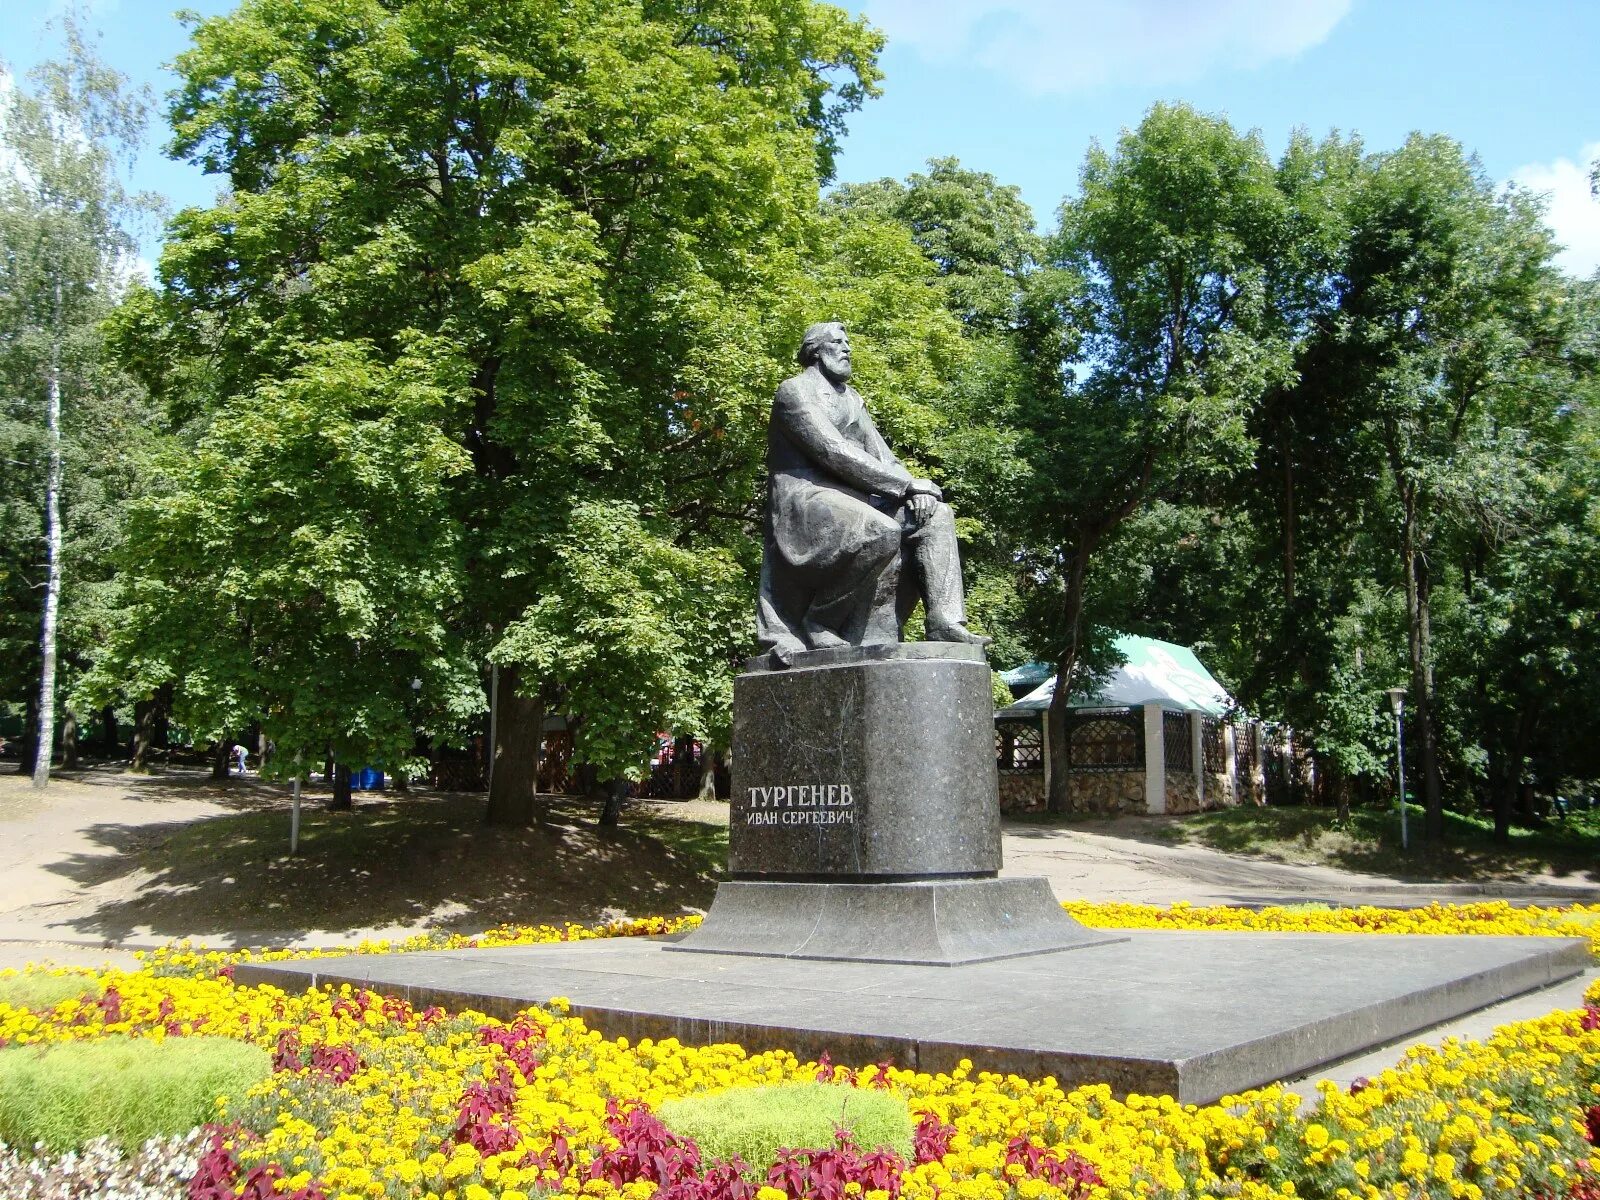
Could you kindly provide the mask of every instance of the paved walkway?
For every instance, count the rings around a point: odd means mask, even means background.
[[[1415,883],[1323,866],[1285,863],[1231,855],[1200,846],[1168,844],[1150,835],[1155,818],[1124,818],[1104,824],[1104,830],[1009,823],[1004,831],[1004,875],[1042,875],[1059,897],[1165,905],[1181,900],[1196,905],[1262,905],[1320,902],[1336,905],[1416,906],[1434,901],[1457,902],[1504,898],[1520,904],[1600,903],[1600,886],[1584,886],[1546,875],[1516,882],[1454,883]]]

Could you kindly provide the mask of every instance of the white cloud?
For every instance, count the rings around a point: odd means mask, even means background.
[[[1590,170],[1595,159],[1600,157],[1600,140],[1583,146],[1575,160],[1560,157],[1553,162],[1524,165],[1512,173],[1510,182],[1547,198],[1546,220],[1564,249],[1557,257],[1556,263],[1570,274],[1586,277],[1600,268],[1600,202],[1591,191]]]
[[[1248,68],[1293,55],[1321,42],[1350,10],[1350,0],[873,0],[865,0],[865,14],[896,42],[911,45],[932,62],[971,62],[1006,74],[1033,93],[1069,92],[1107,83],[1164,84],[1193,79],[1216,67]]]

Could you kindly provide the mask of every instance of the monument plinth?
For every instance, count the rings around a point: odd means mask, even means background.
[[[735,680],[729,874],[738,881],[872,882],[995,877],[1001,866],[990,671],[981,646],[925,642],[812,651],[795,655],[788,669],[772,669],[763,655]]]
[[[673,950],[855,961],[956,965],[1123,940],[1084,928],[1065,914],[1042,879],[999,879],[1001,841],[989,668],[981,645],[922,642],[819,650],[751,660],[735,682],[729,871],[703,924]]]

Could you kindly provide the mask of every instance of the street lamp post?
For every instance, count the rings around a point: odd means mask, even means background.
[[[1405,798],[1403,755],[1403,730],[1402,717],[1406,692],[1405,687],[1395,687],[1386,691],[1395,722],[1397,780],[1402,850],[1408,850],[1407,817]]]

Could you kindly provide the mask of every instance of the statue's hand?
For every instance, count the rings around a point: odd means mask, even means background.
[[[917,495],[931,496],[935,501],[943,499],[942,489],[934,482],[925,478],[913,478],[906,491],[907,499]]]
[[[907,504],[913,517],[919,526],[931,519],[936,511],[939,502],[938,498],[933,495],[925,493],[915,493],[908,496]]]

